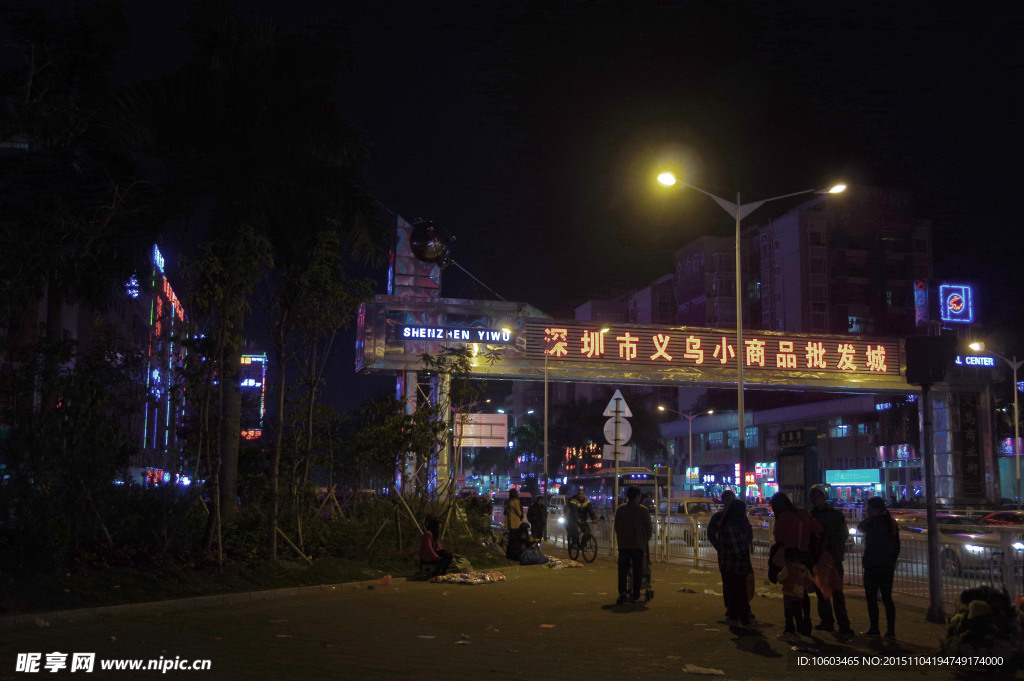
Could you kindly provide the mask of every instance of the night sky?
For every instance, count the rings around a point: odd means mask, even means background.
[[[427,218],[456,239],[451,252],[458,263],[506,299],[528,302],[555,316],[566,317],[586,299],[608,297],[669,272],[671,252],[701,234],[731,235],[731,219],[709,199],[691,191],[658,192],[652,183],[659,161],[684,162],[692,183],[728,198],[741,191],[745,202],[837,182],[911,188],[917,197],[920,217],[933,219],[935,277],[976,282],[983,323],[1019,329],[1017,295],[1024,278],[1016,260],[1023,242],[1017,186],[1022,147],[1019,129],[1024,8],[1008,3],[981,6],[906,3],[730,2],[534,2],[494,0],[447,3],[342,2],[248,0],[243,10],[297,29],[309,19],[342,18],[348,25],[357,68],[337,86],[337,104],[373,144],[367,170],[368,187],[383,205],[408,219]],[[179,30],[187,3],[127,3],[135,41],[117,75],[127,82],[179,65],[189,46]],[[455,267],[445,271],[443,294],[449,297],[490,297]]]

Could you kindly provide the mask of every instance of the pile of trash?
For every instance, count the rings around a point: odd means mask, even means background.
[[[473,585],[501,582],[505,581],[506,579],[503,573],[495,571],[493,572],[473,572],[451,573],[432,577],[429,581],[433,583],[462,584]]]
[[[574,568],[580,568],[584,567],[582,563],[573,560],[550,557],[547,564],[548,567],[553,569]]]
[[[966,674],[963,678],[990,678],[994,675],[1013,676],[1024,652],[1022,645],[1022,613],[1005,591],[986,586],[964,590],[961,594],[955,614],[949,619],[946,638],[942,642],[942,652],[949,655],[988,657],[1001,657],[1004,661],[1003,667],[997,670],[991,667],[961,670],[961,675]]]

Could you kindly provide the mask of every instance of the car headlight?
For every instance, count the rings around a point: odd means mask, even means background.
[[[852,536],[859,534],[858,530],[856,528],[852,528],[849,530],[849,534]]]
[[[965,544],[964,547],[968,552],[975,553],[980,553],[984,551],[984,547],[976,545],[970,544]]]
[[[564,526],[565,520],[563,517],[559,517],[558,519],[558,523]]]
[[[1016,550],[1021,551],[1019,550],[1024,550],[1024,543],[1018,542],[1012,543],[1012,547]]]

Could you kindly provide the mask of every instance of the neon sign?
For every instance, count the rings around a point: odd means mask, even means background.
[[[995,360],[993,357],[983,356],[957,356],[955,359],[955,364],[959,366],[965,365],[968,366],[974,366],[995,367]]]
[[[512,341],[511,331],[507,329],[501,329],[497,330],[431,326],[404,326],[399,329],[398,336],[403,340],[450,340],[471,343],[506,344]]]
[[[605,334],[608,338],[599,345],[593,340],[597,330],[583,325],[563,323],[557,326],[544,326],[541,330],[540,353],[550,359],[586,361],[601,360],[618,364],[636,364],[654,368],[667,365],[690,366],[697,368],[735,368],[737,353],[734,335],[703,329],[676,329],[632,327],[617,334],[613,328]],[[764,334],[744,338],[741,360],[747,369],[793,373],[806,371],[853,374],[900,374],[899,347],[896,343],[853,338],[789,337]]]
[[[159,246],[154,245],[153,250],[153,263],[162,274],[164,271],[165,261],[163,256],[158,247]]]
[[[940,316],[942,321],[954,323],[970,324],[974,322],[973,297],[973,288],[968,285],[959,285],[943,284],[939,286]]]

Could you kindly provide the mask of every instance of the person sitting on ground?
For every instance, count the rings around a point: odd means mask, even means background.
[[[425,530],[421,537],[419,554],[421,565],[426,566],[431,566],[431,574],[436,575],[445,575],[453,559],[452,553],[443,548],[440,542],[440,524],[438,519],[431,517],[424,522]]]
[[[506,552],[507,559],[519,562],[523,553],[538,543],[532,537],[530,531],[531,527],[529,522],[524,521],[514,530],[510,531]]]

